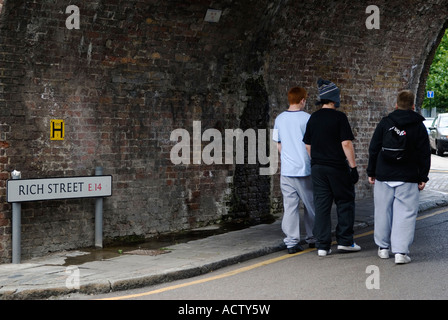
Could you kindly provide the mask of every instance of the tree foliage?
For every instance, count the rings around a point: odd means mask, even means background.
[[[448,109],[448,29],[447,29],[435,54],[435,56],[428,75],[426,86],[427,91],[434,91],[434,99],[425,98],[422,107],[425,108],[431,108],[436,107],[442,109]]]

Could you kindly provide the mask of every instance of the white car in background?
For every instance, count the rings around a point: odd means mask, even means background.
[[[428,134],[430,133],[430,129],[429,129],[432,125],[433,122],[435,118],[426,118],[425,122],[424,120],[423,122],[427,130]]]
[[[444,113],[438,115],[434,120],[430,128],[430,132],[429,137],[431,149],[435,153],[440,156],[443,156],[444,152],[448,151],[448,113]]]

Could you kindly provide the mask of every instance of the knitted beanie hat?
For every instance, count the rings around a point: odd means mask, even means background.
[[[335,103],[335,107],[338,108],[340,107],[340,90],[335,84],[330,81],[319,78],[317,82],[318,86],[319,93],[319,97],[320,101],[317,101],[316,104],[322,104],[322,100],[327,100],[331,101]]]

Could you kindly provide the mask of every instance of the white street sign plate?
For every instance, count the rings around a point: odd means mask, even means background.
[[[108,197],[112,195],[112,176],[91,176],[87,177],[52,178],[36,179],[12,179],[7,181],[7,202],[11,203],[62,199],[89,198]]]

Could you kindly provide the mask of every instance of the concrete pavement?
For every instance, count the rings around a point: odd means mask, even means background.
[[[184,243],[173,245],[162,251],[142,250],[130,254],[125,252],[114,257],[67,266],[66,261],[74,256],[85,254],[81,251],[74,251],[57,253],[40,258],[25,261],[21,264],[6,264],[0,265],[0,299],[44,299],[54,296],[63,295],[76,292],[86,294],[104,293],[157,284],[200,275],[233,264],[281,250],[286,250],[281,247],[283,236],[280,221],[276,221],[272,224],[267,224],[255,226],[242,230],[230,232]],[[358,200],[356,205],[357,209],[355,229],[358,230],[373,225],[373,199]],[[429,209],[448,205],[448,194],[430,190],[425,190],[421,193],[420,208],[421,212]]]

